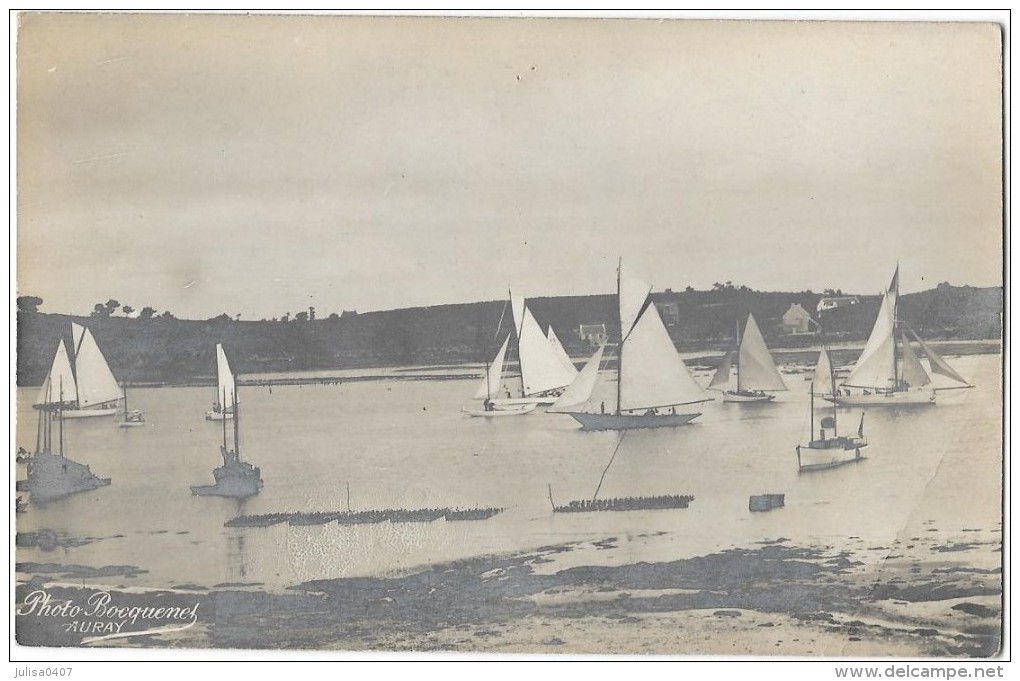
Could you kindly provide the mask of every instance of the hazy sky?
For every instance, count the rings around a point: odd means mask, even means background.
[[[83,313],[109,298],[198,318],[225,312],[261,319],[315,305],[320,315],[348,308],[365,310],[503,298],[508,285],[526,296],[598,293],[614,290],[616,257],[660,289],[730,280],[760,289],[880,291],[900,260],[904,292],[940,283],[1001,285],[1001,126],[999,26],[987,24],[911,24],[206,16],[22,15],[18,39],[18,293],[42,296],[45,310]]]

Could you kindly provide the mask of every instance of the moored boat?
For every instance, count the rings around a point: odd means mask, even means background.
[[[127,428],[144,427],[146,423],[143,412],[139,410],[128,410],[127,386],[125,382],[122,387],[124,397],[123,404],[123,410],[122,415],[118,424],[120,428]]]
[[[123,398],[122,391],[94,337],[88,328],[72,322],[72,353],[67,353],[63,337],[59,343],[51,368],[34,406],[38,409],[49,410],[63,419],[73,419],[111,416],[118,413],[117,403]],[[51,386],[62,386],[61,402],[53,402],[56,397]]]
[[[922,406],[935,404],[937,393],[931,378],[908,341],[897,315],[899,292],[899,270],[898,265],[891,281],[884,294],[875,324],[862,352],[849,375],[833,393],[825,398],[841,406],[859,407],[878,406]],[[936,353],[914,334],[928,356],[932,371],[944,375],[957,384],[954,388],[966,388],[973,387],[957,373]]]
[[[53,371],[44,386],[45,396],[44,404],[57,406],[40,408],[35,452],[27,459],[27,477],[22,488],[30,493],[33,503],[54,501],[68,496],[110,485],[112,479],[96,476],[87,465],[71,460],[66,454],[64,422],[59,413],[60,405],[66,403],[63,393],[62,379],[58,376],[58,385],[52,385]],[[66,357],[62,339],[57,355]],[[56,439],[54,439],[54,421],[57,425]]]
[[[233,420],[233,448],[228,448],[227,426],[226,419],[220,419],[223,427],[223,439],[219,450],[224,464],[214,469],[213,473],[215,484],[211,485],[190,486],[192,493],[197,496],[218,496],[242,499],[257,495],[263,486],[260,469],[241,459],[240,436],[240,421],[237,392],[235,387],[232,401],[228,403],[226,389],[221,397],[221,405],[231,404],[229,412]],[[217,355],[227,361],[221,346],[217,344]]]
[[[823,391],[821,395],[831,394],[835,386],[835,381],[829,356],[825,348],[822,347],[810,390],[810,437],[807,443],[796,447],[799,472],[832,468],[863,460],[862,450],[868,446],[868,442],[864,435],[864,416],[862,412],[857,436],[838,436],[837,409],[833,403],[831,415],[822,417],[816,430],[814,402],[816,388]]]
[[[508,411],[508,415],[521,415],[529,412],[521,407],[551,406],[566,386],[572,382],[578,374],[550,325],[548,335],[544,334],[523,297],[515,296],[511,293],[509,297],[513,327],[504,340],[493,360],[487,364],[482,382],[473,398],[484,401],[485,410],[461,410],[472,415],[487,416],[498,410]],[[511,373],[511,352],[516,352],[518,371]],[[497,337],[501,331],[497,328]]]
[[[617,297],[621,335],[618,351],[618,361],[615,409],[607,414],[604,401],[596,408],[591,398],[599,378],[583,385],[587,394],[579,391],[574,399],[585,398],[574,409],[567,411],[586,430],[624,430],[681,426],[695,420],[701,413],[689,409],[690,405],[711,401],[694,379],[679,355],[651,298],[651,286],[633,277],[622,277],[622,261],[617,270]]]
[[[773,392],[788,390],[765,343],[764,338],[752,314],[749,314],[743,335],[740,335],[738,321],[738,341],[735,390],[729,388],[731,371],[733,366],[733,353],[728,354],[712,379],[708,389],[723,390],[723,403],[756,403],[769,402],[775,399]]]

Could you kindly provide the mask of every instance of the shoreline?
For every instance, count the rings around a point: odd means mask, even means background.
[[[597,552],[616,549],[617,536],[545,546],[532,551],[482,556],[424,566],[400,575],[315,580],[268,592],[257,584],[181,585],[175,589],[117,587],[109,591],[122,604],[199,604],[199,625],[184,631],[96,641],[96,645],[326,650],[692,655],[929,656],[989,657],[999,649],[1002,611],[1001,532],[991,528],[990,536],[960,544],[928,536],[893,541],[889,547],[798,545],[783,537],[683,559],[604,565],[590,564]],[[24,645],[81,645],[85,637],[62,631],[58,619],[17,615],[18,642]],[[83,600],[102,587],[59,586],[61,565],[47,565],[52,581],[38,573],[16,585],[17,604],[33,590],[46,589],[56,598]]]
[[[459,364],[441,362],[434,365],[402,365],[342,368],[325,368],[284,372],[270,371],[236,376],[237,384],[243,387],[259,387],[297,385],[339,385],[345,383],[368,382],[389,380],[400,381],[436,381],[475,380],[481,377],[486,364],[479,362],[467,362]],[[963,356],[993,354],[1002,355],[1001,339],[986,340],[937,340],[929,343],[949,356]],[[141,381],[126,383],[129,388],[209,387],[217,385],[215,376],[199,376],[173,381]],[[802,348],[772,348],[771,352],[778,366],[815,361],[818,350],[816,346]],[[725,349],[712,350],[707,349],[683,353],[685,362],[691,370],[710,368],[714,370],[726,353]],[[840,365],[853,361],[864,347],[863,341],[836,345],[829,348],[833,361]],[[588,356],[570,356],[573,363],[583,366]],[[615,358],[606,358],[604,364],[607,369],[615,368]],[[18,385],[17,388],[32,389],[40,386]],[[461,373],[434,373],[454,371]],[[349,372],[356,375],[342,375]]]

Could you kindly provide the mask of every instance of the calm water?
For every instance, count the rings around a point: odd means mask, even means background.
[[[798,475],[794,446],[808,435],[808,384],[801,375],[784,376],[791,389],[771,405],[705,404],[702,417],[686,428],[628,432],[602,486],[601,497],[685,493],[697,497],[688,510],[584,514],[551,514],[547,484],[558,503],[591,496],[620,437],[618,433],[583,433],[569,416],[534,412],[527,416],[488,420],[461,415],[477,382],[461,380],[403,381],[399,371],[387,372],[385,380],[341,384],[242,388],[242,455],[260,467],[266,484],[260,495],[245,502],[191,496],[188,485],[212,483],[212,469],[219,464],[220,424],[203,421],[213,399],[213,388],[132,389],[130,406],[146,411],[148,427],[120,430],[110,418],[69,421],[65,425],[68,456],[113,479],[112,486],[42,506],[33,505],[17,519],[19,532],[44,529],[95,540],[83,546],[52,551],[18,549],[18,560],[94,566],[133,565],[148,571],[136,578],[104,578],[96,583],[159,586],[247,581],[280,587],[311,579],[395,573],[436,561],[614,536],[630,540],[616,552],[588,552],[585,559],[620,562],[673,559],[782,536],[798,542],[837,544],[852,536],[884,542],[933,526],[949,534],[973,527],[990,532],[1000,521],[1001,424],[998,356],[982,355],[950,360],[978,388],[941,394],[936,408],[868,410],[865,430],[872,444],[863,463]],[[349,483],[353,508],[505,506],[510,510],[487,521],[303,527],[223,528],[224,521],[244,512],[343,510]],[[34,389],[19,390],[17,444],[31,450],[35,439]],[[749,494],[785,492],[787,508],[764,515],[747,512]],[[854,430],[860,412],[844,411],[842,424]]]

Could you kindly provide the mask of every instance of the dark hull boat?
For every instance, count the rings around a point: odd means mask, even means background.
[[[236,388],[226,357],[221,345],[217,344],[218,373],[230,375],[229,388],[230,394],[226,393],[228,388],[224,387],[219,404],[231,406],[226,412],[233,415],[233,450],[227,447],[227,430],[226,419],[221,419],[223,426],[223,439],[220,449],[223,465],[213,470],[215,485],[191,486],[192,495],[201,496],[215,496],[242,499],[257,495],[263,486],[260,469],[241,459],[239,441],[240,420]]]
[[[28,464],[27,487],[33,501],[43,503],[63,498],[75,494],[111,485],[111,478],[101,478],[92,473],[89,466],[81,464],[61,455],[47,452],[37,452]]]
[[[92,473],[89,466],[77,462],[65,456],[65,442],[62,409],[67,404],[64,391],[64,376],[71,371],[60,366],[70,367],[63,339],[61,340],[50,372],[43,386],[39,408],[36,450],[27,460],[27,479],[17,485],[18,491],[29,491],[33,502],[45,503],[110,485],[111,478],[101,478]],[[57,433],[54,439],[54,422],[57,422]]]
[[[236,498],[245,498],[257,495],[263,486],[260,469],[246,462],[239,461],[235,452],[221,448],[221,453],[224,459],[224,465],[213,470],[213,474],[215,481],[215,485],[195,486],[189,487],[195,496],[216,496]]]

